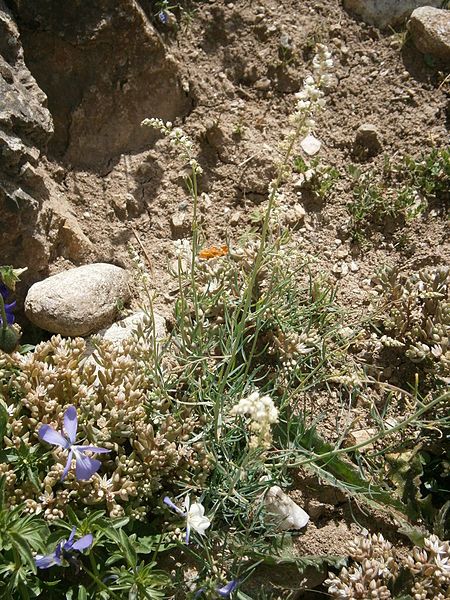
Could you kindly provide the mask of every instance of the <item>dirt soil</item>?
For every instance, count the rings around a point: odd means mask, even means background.
[[[288,118],[296,102],[294,93],[300,90],[308,70],[316,41],[327,43],[333,55],[335,79],[329,91],[326,109],[319,116],[314,135],[321,140],[320,161],[339,170],[340,178],[321,204],[287,185],[284,192],[290,205],[301,202],[306,210],[305,220],[292,234],[299,248],[308,258],[316,272],[322,272],[337,288],[338,301],[362,315],[370,298],[371,278],[382,265],[398,265],[408,273],[427,266],[448,264],[450,251],[445,219],[440,211],[430,211],[401,227],[375,231],[371,243],[362,249],[350,242],[346,204],[351,200],[351,187],[346,165],[358,162],[353,154],[355,133],[360,124],[369,123],[376,127],[383,150],[361,165],[381,168],[385,153],[395,161],[406,155],[417,156],[448,144],[449,101],[445,75],[428,64],[408,39],[403,46],[403,32],[381,32],[347,15],[338,0],[239,1],[231,4],[213,0],[192,5],[192,9],[179,15],[177,27],[157,25],[164,43],[178,63],[183,82],[195,101],[192,110],[180,125],[194,139],[204,172],[200,189],[210,197],[201,205],[202,227],[208,244],[235,244],[253,225],[251,216],[267,197],[267,187],[274,174],[274,159],[288,128]],[[174,259],[174,240],[189,236],[191,207],[184,184],[181,163],[162,138],[152,148],[138,154],[122,155],[111,169],[73,170],[56,163],[51,167],[82,228],[94,247],[93,259],[130,267],[127,242],[144,250],[151,267],[160,312],[169,315],[172,299],[168,291],[176,285],[167,273],[167,265]],[[312,513],[315,501],[317,516],[299,540],[298,549],[307,554],[338,553],[346,540],[354,534],[354,515],[345,500],[325,502],[321,499],[308,498]],[[335,274],[335,264],[344,262],[353,268],[342,278]],[[60,257],[52,267],[53,274],[74,265]]]

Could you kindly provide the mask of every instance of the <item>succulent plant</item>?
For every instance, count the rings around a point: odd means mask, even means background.
[[[450,272],[449,268],[423,269],[408,277],[400,274],[396,267],[383,271],[376,289],[379,295],[381,310],[380,324],[384,334],[379,338],[384,346],[399,348],[409,360],[415,363],[423,363],[439,375],[448,374],[450,366],[450,307],[449,292]]]

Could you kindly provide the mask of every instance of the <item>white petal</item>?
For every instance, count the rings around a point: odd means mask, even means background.
[[[190,508],[187,518],[187,522],[190,527],[195,531],[201,535],[205,535],[205,531],[210,525],[210,521],[204,514],[205,510],[202,504],[198,503],[193,503]]]

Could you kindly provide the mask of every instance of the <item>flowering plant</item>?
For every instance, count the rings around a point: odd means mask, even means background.
[[[87,549],[93,544],[93,538],[92,534],[87,534],[83,536],[76,541],[74,541],[76,530],[75,526],[72,530],[68,540],[61,540],[57,545],[54,551],[47,555],[36,555],[35,559],[36,565],[39,569],[46,569],[56,565],[62,567],[64,559],[73,562],[73,551],[82,551]]]
[[[86,452],[103,453],[108,453],[108,450],[94,446],[75,444],[78,425],[78,420],[75,406],[69,406],[65,412],[64,417],[64,427],[67,437],[65,437],[54,429],[49,425],[43,425],[40,429],[38,434],[40,439],[49,443],[60,447],[69,451],[66,464],[61,479],[65,479],[71,466],[72,460],[74,457],[76,461],[76,470],[75,475],[77,480],[89,480],[100,468],[101,462],[86,455]]]
[[[164,503],[186,519],[186,528],[185,541],[187,545],[190,540],[190,535],[191,529],[201,535],[205,535],[206,529],[210,526],[211,522],[205,515],[205,511],[204,507],[201,503],[197,502],[191,504],[189,495],[186,495],[184,502],[184,506],[185,510],[183,511],[179,508],[166,496],[164,499]]]

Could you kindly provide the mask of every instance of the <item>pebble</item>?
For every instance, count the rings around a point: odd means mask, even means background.
[[[312,156],[318,153],[321,147],[321,142],[314,135],[310,134],[303,139],[300,145],[303,150],[307,155]]]
[[[368,123],[364,123],[356,131],[353,149],[355,154],[365,157],[371,157],[376,155],[381,151],[382,147],[379,133],[375,125]]]
[[[343,261],[334,264],[332,270],[333,274],[337,277],[344,277],[348,274],[349,270],[349,268],[347,264]]]
[[[265,496],[264,501],[268,515],[275,519],[280,531],[284,531],[292,529],[301,529],[306,526],[310,518],[308,514],[286,494],[282,490],[279,486],[272,486],[267,492]]]
[[[31,322],[45,330],[66,336],[84,336],[97,331],[113,322],[118,313],[118,306],[128,301],[130,297],[129,276],[126,270],[111,264],[103,263],[94,263],[65,271],[47,278],[31,286],[25,300],[25,313]]]
[[[357,445],[362,443],[366,443],[370,439],[376,435],[377,429],[372,428],[365,429],[355,430],[349,433],[346,438],[346,445],[349,446]],[[373,448],[373,443],[369,443],[364,446],[360,448],[360,451],[368,450]]]
[[[136,330],[141,329],[149,332],[151,337],[153,334],[153,326],[150,318],[143,310],[130,315],[123,319],[98,332],[95,336],[102,340],[106,340],[112,342],[114,346],[120,346],[123,342],[132,338]],[[154,312],[153,317],[155,325],[154,331],[156,335],[156,339],[161,339],[166,336],[167,332],[165,318]]]
[[[339,248],[336,253],[336,257],[340,259],[343,259],[347,257],[349,252],[348,253],[348,249],[344,247],[340,248]]]

